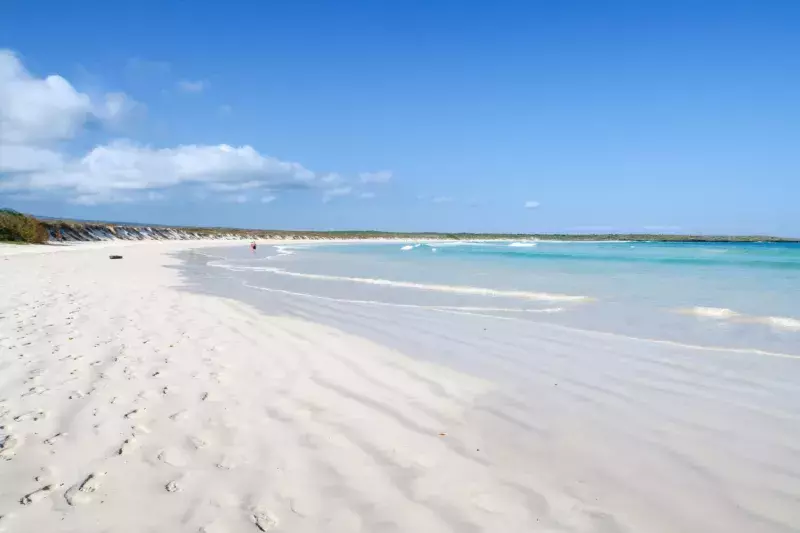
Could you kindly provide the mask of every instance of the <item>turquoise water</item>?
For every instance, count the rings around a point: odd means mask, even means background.
[[[344,300],[379,302],[388,305],[429,307],[510,320],[542,320],[592,330],[685,343],[800,353],[800,244],[789,243],[539,242],[455,242],[288,245],[260,250],[255,257],[239,250],[220,265],[247,274],[250,284]]]

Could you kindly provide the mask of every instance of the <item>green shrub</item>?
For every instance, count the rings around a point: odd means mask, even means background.
[[[46,229],[39,221],[32,217],[9,209],[0,209],[0,241],[6,241],[32,243],[45,243],[48,239],[48,234]]]

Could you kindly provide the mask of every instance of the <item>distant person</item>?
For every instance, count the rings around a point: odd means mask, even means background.
[[[250,245],[252,252],[255,253],[257,248],[257,243],[254,241],[252,241]]]

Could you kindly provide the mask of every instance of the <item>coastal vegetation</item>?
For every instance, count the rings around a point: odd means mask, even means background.
[[[189,239],[193,238],[228,239],[275,239],[298,240],[329,239],[399,239],[422,240],[541,240],[578,241],[606,241],[703,242],[800,242],[799,238],[787,238],[759,235],[741,236],[690,235],[668,234],[587,234],[565,233],[552,234],[540,233],[452,233],[430,232],[394,232],[357,230],[347,231],[315,231],[255,229],[150,225],[145,224],[63,220],[25,215],[12,210],[4,209],[0,211],[0,240],[34,243],[41,243],[49,240],[68,241],[102,240],[116,238],[129,240],[146,239]]]
[[[26,215],[10,209],[0,209],[0,241],[23,243],[45,243],[48,239],[48,232],[44,225],[38,220],[32,216]]]

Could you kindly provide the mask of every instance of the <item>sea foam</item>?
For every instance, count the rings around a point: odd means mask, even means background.
[[[701,317],[720,319],[727,319],[739,316],[739,313],[726,308],[721,308],[698,306],[686,309],[681,309],[678,311],[685,314],[689,314]]]
[[[235,271],[259,271],[279,275],[318,280],[351,282],[388,287],[413,289],[471,295],[513,298],[540,301],[584,302],[591,301],[591,297],[583,296],[512,290],[507,290],[468,286],[458,286],[435,284],[425,284],[412,282],[370,278],[340,276],[295,272],[273,267],[263,267],[241,266],[218,262],[210,262],[209,266]]]
[[[794,330],[800,330],[800,320],[791,317],[769,316],[752,316],[737,312],[730,309],[709,307],[695,307],[687,309],[679,309],[678,311],[685,314],[690,314],[695,316],[720,320],[734,319],[738,322],[743,322],[758,323],[770,326],[777,329]]]

